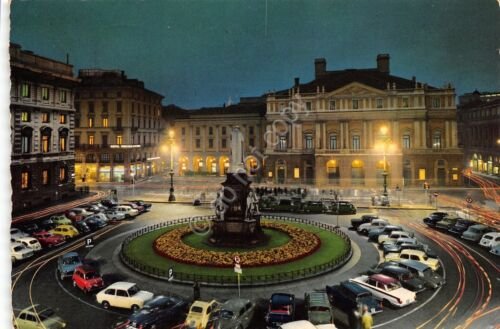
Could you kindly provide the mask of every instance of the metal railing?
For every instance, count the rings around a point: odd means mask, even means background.
[[[320,275],[333,271],[343,265],[351,258],[352,252],[351,241],[347,234],[332,225],[308,220],[307,219],[284,216],[267,215],[263,215],[262,220],[269,220],[305,224],[329,231],[336,234],[342,238],[346,243],[343,248],[341,256],[328,262],[299,270],[281,272],[276,274],[246,275],[240,276],[240,282],[242,286],[253,286],[273,284],[295,281]],[[126,255],[124,251],[128,245],[135,239],[143,235],[160,229],[177,225],[195,223],[201,221],[206,222],[216,218],[212,216],[201,216],[176,219],[172,221],[159,223],[142,228],[129,235],[121,244],[120,257],[122,262],[130,268],[138,272],[163,280],[168,280],[168,268],[162,268],[145,264]],[[206,285],[223,286],[236,286],[238,282],[237,275],[220,275],[189,273],[175,271],[175,278],[173,281],[179,283],[187,283],[198,282]]]

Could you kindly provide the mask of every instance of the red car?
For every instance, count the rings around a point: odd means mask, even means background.
[[[32,236],[38,240],[42,246],[43,247],[49,247],[58,246],[62,244],[66,241],[64,237],[60,235],[55,235],[49,232],[45,231],[40,231],[32,234]]]
[[[95,290],[104,288],[104,282],[102,278],[98,272],[92,267],[88,265],[81,265],[76,268],[73,274],[72,278],[73,282],[73,286],[79,288],[86,293]]]

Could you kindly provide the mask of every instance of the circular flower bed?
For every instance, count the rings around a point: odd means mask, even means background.
[[[185,244],[181,239],[186,235],[193,234],[191,228],[188,226],[176,229],[162,235],[155,240],[153,246],[156,253],[163,256],[179,262],[195,265],[222,267],[233,267],[234,257],[239,256],[241,261],[241,265],[247,267],[252,267],[272,265],[290,262],[307,256],[317,250],[321,244],[320,238],[315,234],[293,226],[281,223],[275,223],[263,222],[261,226],[265,228],[279,230],[287,234],[291,237],[291,241],[282,246],[265,250],[261,250],[245,252],[225,252],[197,249]]]

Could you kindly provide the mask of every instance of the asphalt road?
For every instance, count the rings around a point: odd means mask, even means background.
[[[423,226],[420,221],[429,211],[415,210],[379,210],[379,216],[387,218],[393,223],[400,224],[415,232],[418,238],[432,247],[440,257],[446,271],[447,284],[433,297],[433,291],[426,291],[418,295],[418,302],[410,307],[395,310],[388,309],[374,317],[376,327],[387,328],[489,328],[495,328],[498,323],[498,309],[500,305],[498,259],[476,245],[467,243]],[[167,283],[149,279],[116,266],[112,263],[116,253],[116,245],[126,236],[126,232],[157,222],[175,218],[211,213],[210,209],[196,208],[184,205],[155,204],[151,212],[139,216],[136,220],[105,228],[110,231],[97,238],[94,250],[87,249],[74,242],[75,246],[65,245],[38,258],[38,261],[25,262],[13,268],[13,308],[18,310],[34,303],[41,303],[54,308],[61,317],[67,320],[69,329],[90,328],[102,329],[109,328],[120,318],[127,316],[130,312],[116,309],[104,310],[95,301],[93,295],[86,295],[72,287],[69,278],[62,283],[56,276],[55,261],[59,255],[73,248],[83,255],[88,254],[98,264],[107,281],[132,280],[145,289],[158,294],[176,293],[187,298],[191,297],[191,288],[184,286],[172,286]],[[324,288],[325,284],[335,284],[368,269],[378,261],[378,249],[364,238],[347,229],[351,216],[338,216],[339,225],[349,233],[358,249],[358,255],[344,268],[320,278],[306,280],[292,284],[242,290],[242,296],[256,300],[259,306],[252,328],[262,328],[262,319],[268,297],[275,291],[292,291],[300,299],[306,291],[316,288]],[[225,290],[202,287],[202,299],[229,298],[235,294],[234,289]],[[332,224],[337,224],[337,216],[327,215],[295,215]],[[299,302],[298,313],[303,315]]]

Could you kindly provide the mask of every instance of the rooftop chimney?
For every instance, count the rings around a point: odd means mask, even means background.
[[[314,64],[315,62],[315,78],[317,78],[325,74],[326,72],[326,59],[324,58],[316,58]]]
[[[294,80],[294,87],[297,87],[295,88],[299,87],[300,82],[300,78],[299,77],[295,77]]]
[[[377,57],[377,68],[379,72],[389,74],[390,72],[390,58],[389,54],[379,54]]]

